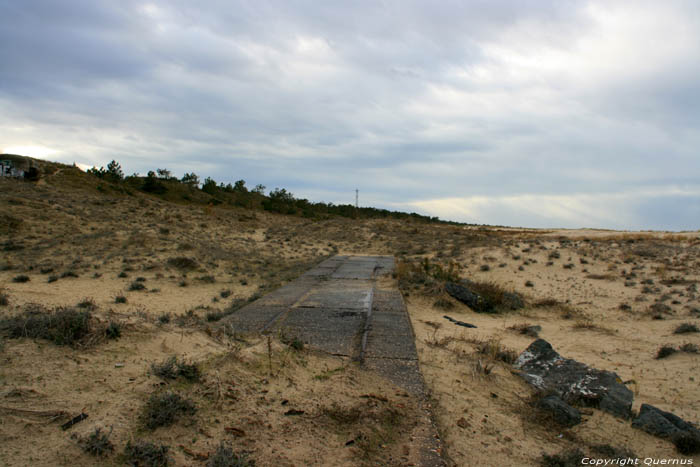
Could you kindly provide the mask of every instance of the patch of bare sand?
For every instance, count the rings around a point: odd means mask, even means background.
[[[649,403],[694,422],[700,421],[700,387],[697,380],[700,367],[700,354],[679,352],[666,359],[655,359],[660,346],[700,345],[700,333],[674,334],[679,324],[689,322],[700,326],[700,317],[691,311],[698,308],[698,253],[686,239],[654,237],[649,241],[626,243],[614,238],[598,243],[579,239],[562,243],[534,236],[506,240],[498,245],[469,249],[461,259],[462,276],[477,281],[492,282],[526,296],[530,305],[521,311],[496,315],[474,313],[467,307],[450,299],[455,308],[447,310],[435,306],[436,299],[413,294],[408,297],[408,307],[416,332],[421,368],[437,402],[437,416],[448,451],[456,465],[537,465],[541,454],[604,443],[629,448],[640,457],[683,458],[670,443],[632,428],[630,424],[596,410],[588,411],[582,424],[568,430],[558,430],[532,423],[521,414],[528,412],[526,401],[533,392],[506,364],[479,354],[477,343],[491,340],[519,354],[535,339],[511,328],[527,325],[541,325],[539,336],[551,343],[560,354],[598,368],[617,372],[635,394],[634,410],[642,403]],[[477,325],[477,330],[455,326],[444,318],[444,314]],[[658,316],[651,307],[658,302],[669,308]],[[494,365],[489,376],[478,369],[484,365]]]

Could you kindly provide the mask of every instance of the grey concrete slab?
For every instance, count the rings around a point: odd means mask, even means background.
[[[304,299],[296,305],[300,308],[336,308],[362,310],[366,310],[370,307],[371,293],[371,286],[362,289],[348,290],[326,287],[312,290]]]
[[[385,377],[393,383],[410,393],[420,396],[425,395],[425,388],[423,379],[418,364],[418,360],[409,360],[378,358],[365,358],[365,366],[369,369],[373,370]]]
[[[371,317],[370,330],[370,334],[385,336],[408,336],[413,343],[413,331],[408,317],[406,313],[397,313],[373,312]]]
[[[398,290],[384,290],[378,289],[374,291],[373,304],[373,309],[376,311],[389,311],[405,313],[405,305],[402,296]]]
[[[268,294],[220,321],[219,325],[235,332],[268,332],[302,340],[309,347],[332,354],[358,358],[368,370],[374,371],[404,390],[421,398],[427,394],[418,363],[413,331],[403,298],[397,289],[377,288],[377,279],[392,273],[394,268],[394,258],[389,256],[337,256],[325,260],[295,281]],[[434,423],[430,414],[425,423],[420,424],[415,441],[422,453],[421,466],[445,465],[441,458]]]

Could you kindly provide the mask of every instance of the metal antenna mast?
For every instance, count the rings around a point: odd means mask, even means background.
[[[359,202],[358,204],[359,198],[359,191],[358,189],[354,190],[356,191],[356,208],[360,207],[359,206]]]

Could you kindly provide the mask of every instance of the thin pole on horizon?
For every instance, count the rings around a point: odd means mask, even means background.
[[[356,210],[359,206],[359,189],[354,190],[356,191]]]

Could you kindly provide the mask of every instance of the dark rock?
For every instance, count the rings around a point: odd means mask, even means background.
[[[576,409],[568,404],[558,396],[553,394],[545,397],[538,401],[537,406],[540,409],[552,415],[553,419],[559,424],[566,427],[571,427],[580,423],[581,423],[581,413]]]
[[[669,438],[686,433],[691,436],[700,437],[700,430],[690,423],[671,413],[666,412],[648,404],[642,404],[639,414],[632,422],[632,426],[651,434],[663,438]]]
[[[457,320],[449,316],[445,315],[443,317],[456,325],[469,328],[477,328],[477,326],[472,324]]]
[[[451,282],[446,282],[445,289],[449,295],[465,304],[476,312],[482,312],[489,313],[494,311],[494,305],[483,297],[462,285]]]
[[[520,355],[513,366],[521,371],[520,375],[532,385],[538,389],[554,393],[569,404],[596,407],[625,419],[629,418],[633,398],[633,394],[622,382],[618,375],[613,372],[595,369],[572,359],[566,359],[560,356],[547,341],[538,338]]]

